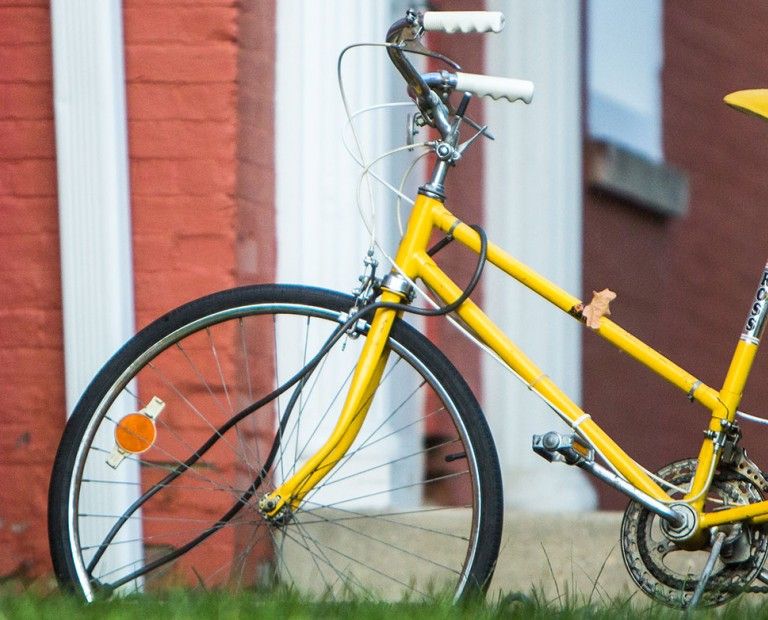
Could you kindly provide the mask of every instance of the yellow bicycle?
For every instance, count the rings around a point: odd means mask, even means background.
[[[629,574],[644,592],[666,604],[683,607],[719,604],[750,588],[755,579],[768,583],[763,567],[768,551],[768,479],[740,446],[739,405],[768,314],[768,265],[763,272],[722,388],[712,388],[606,318],[611,291],[603,291],[588,303],[574,297],[488,241],[483,230],[460,221],[445,206],[445,178],[467,148],[487,131],[465,116],[471,95],[531,102],[534,86],[527,81],[462,73],[453,62],[420,46],[423,31],[499,31],[504,23],[500,13],[409,13],[388,31],[386,51],[405,80],[417,108],[416,125],[432,127],[436,138],[426,143],[435,160],[429,180],[419,190],[390,272],[380,278],[371,254],[354,295],[301,286],[259,285],[224,291],[181,306],[142,330],[107,363],[85,392],[65,430],[53,469],[49,516],[50,543],[57,577],[90,600],[102,592],[144,590],[179,585],[233,588],[270,588],[280,584],[324,596],[371,596],[395,598],[449,594],[456,599],[484,591],[492,577],[501,537],[503,500],[499,467],[493,441],[479,404],[462,377],[437,347],[404,320],[404,315],[456,316],[467,332],[492,351],[571,427],[570,434],[551,432],[533,438],[533,449],[546,459],[581,468],[630,497],[619,539]],[[470,298],[486,263],[491,263],[652,370],[711,412],[699,454],[652,473],[640,466],[506,336]],[[439,268],[437,253],[452,241],[478,254],[474,275],[463,289]],[[725,98],[729,104],[768,119],[768,91],[740,91]],[[432,55],[454,70],[419,73],[405,54]],[[416,280],[432,292],[435,308],[413,305]],[[461,144],[460,131],[469,126],[474,134]],[[443,238],[429,247],[436,230]]]

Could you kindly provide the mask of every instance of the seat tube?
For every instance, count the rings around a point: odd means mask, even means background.
[[[734,420],[743,395],[744,389],[762,337],[768,317],[768,264],[766,264],[760,279],[741,334],[735,350],[718,399],[719,405],[713,412],[706,438],[699,453],[698,466],[687,497],[698,497],[694,505],[701,509],[704,503],[704,496],[702,492],[711,482],[711,475],[719,457],[720,446],[719,441],[723,433]]]
[[[768,264],[766,264],[760,279],[739,340],[721,391],[721,397],[729,410],[728,420],[732,421],[735,416],[736,410],[740,403],[743,392],[768,319]]]

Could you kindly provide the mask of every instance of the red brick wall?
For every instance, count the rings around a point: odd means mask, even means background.
[[[274,262],[273,154],[274,8],[272,2],[172,2],[153,0],[132,0],[126,4],[125,20],[133,210],[137,321],[140,326],[185,300],[251,280],[273,280]],[[234,531],[218,537],[202,551],[213,561],[213,555],[231,553]],[[218,347],[225,367],[235,361],[234,337],[229,348]],[[199,518],[207,519],[227,508],[199,505]],[[222,471],[232,470],[231,454],[225,451],[215,461]],[[142,385],[144,402],[153,394],[150,385]]]
[[[237,112],[236,108],[237,44],[237,9],[233,1],[181,2],[158,0],[127,0],[124,5],[126,67],[137,327],[141,327],[169,309],[198,296],[233,285],[235,272],[236,164]],[[155,393],[170,401],[170,411],[181,411],[165,391],[146,378],[139,385],[142,402],[147,402]],[[210,546],[211,562],[227,550],[228,537],[218,537]],[[217,506],[191,506],[189,517],[207,520]],[[221,348],[222,363],[227,367],[232,351]],[[168,507],[156,506],[146,508],[151,525],[151,511]],[[153,482],[148,474],[141,477],[146,486]],[[228,464],[221,459],[216,462],[223,470]],[[164,372],[173,373],[172,365]]]
[[[690,212],[680,220],[656,217],[626,202],[588,192],[585,199],[584,238],[584,292],[609,287],[619,293],[614,306],[614,319],[711,386],[720,388],[768,252],[768,214],[762,206],[768,201],[768,148],[768,125],[728,109],[720,100],[729,91],[764,86],[768,68],[768,53],[763,26],[768,18],[768,6],[757,0],[742,0],[731,3],[705,2],[665,2],[664,28],[665,64],[663,75],[664,148],[667,161],[687,172],[691,185]],[[587,411],[644,464],[654,469],[673,460],[696,455],[709,414],[702,407],[690,404],[682,394],[589,333],[584,336],[584,401]],[[768,389],[765,353],[759,354],[742,408],[764,416]],[[745,444],[765,468],[768,451],[756,437]],[[627,500],[615,493],[601,491],[603,507],[623,507]]]
[[[49,5],[44,1],[0,1],[0,6],[0,191],[0,377],[0,419],[4,427],[0,437],[0,476],[3,480],[0,509],[0,575],[24,576],[39,573],[48,567],[45,527],[47,482],[65,406],[64,401],[61,305],[52,92]]]
[[[237,5],[230,0],[125,0],[124,18],[134,252],[137,326],[142,327],[157,316],[187,300],[231,285],[235,282],[236,166],[237,114]]]
[[[142,327],[161,313],[189,299],[250,279],[272,280],[274,267],[272,136],[272,97],[274,46],[274,3],[225,0],[125,0],[124,8],[137,326]],[[0,473],[4,481],[0,507],[0,575],[37,575],[49,570],[45,517],[48,475],[65,418],[58,235],[49,8],[44,0],[0,0],[0,324],[10,328],[0,330],[0,380],[3,386],[0,415],[4,430],[0,444]]]

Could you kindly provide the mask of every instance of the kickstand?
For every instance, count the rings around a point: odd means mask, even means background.
[[[724,541],[726,537],[725,532],[717,531],[713,541],[709,557],[700,577],[696,588],[687,608],[692,609],[697,606],[701,599],[720,553]]]

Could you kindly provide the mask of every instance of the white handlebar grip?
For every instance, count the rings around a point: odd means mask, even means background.
[[[534,93],[534,86],[533,82],[526,80],[457,72],[456,90],[467,91],[479,96],[488,96],[494,99],[505,98],[511,102],[521,100],[526,103],[530,103]]]
[[[423,30],[451,33],[459,32],[466,33],[500,32],[504,26],[504,15],[500,12],[474,11],[447,11],[443,12],[424,12],[422,20]]]

